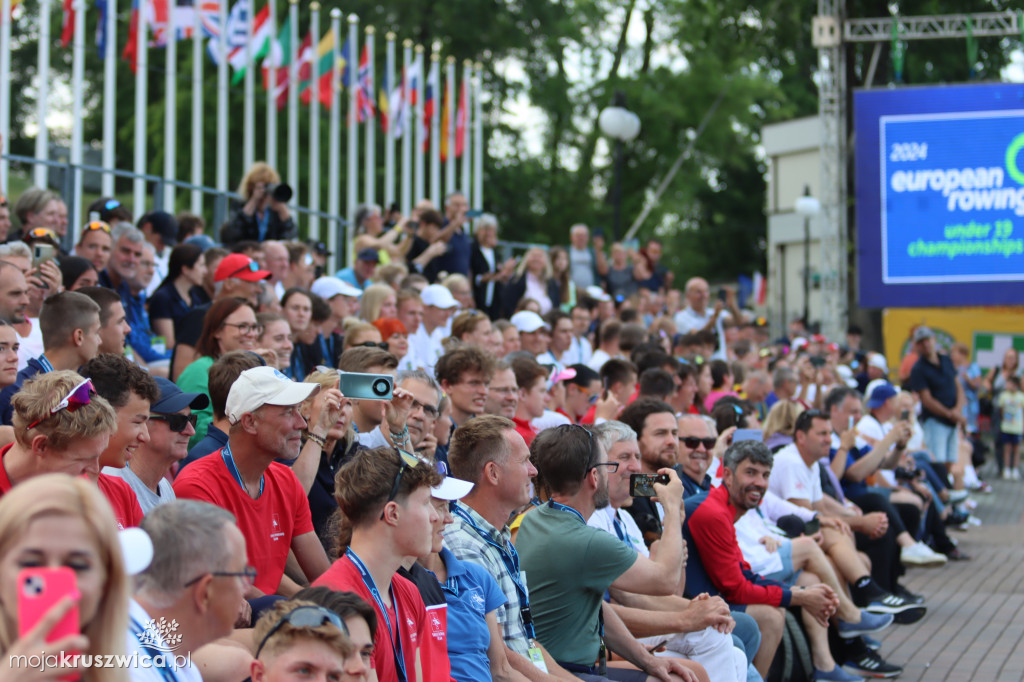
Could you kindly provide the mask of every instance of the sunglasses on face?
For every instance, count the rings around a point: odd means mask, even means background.
[[[77,385],[55,406],[51,408],[48,415],[29,424],[27,428],[32,429],[50,417],[66,409],[70,413],[75,412],[83,406],[88,405],[91,400],[91,396],[96,392],[90,379],[85,379]]]
[[[150,414],[149,419],[166,422],[170,431],[177,433],[184,432],[190,423],[193,428],[197,425],[198,413],[193,413],[188,415],[174,414]]]
[[[394,480],[393,485],[384,506],[385,506],[396,498],[399,490],[402,478],[406,470],[410,468],[414,468],[419,464],[425,462],[417,456],[401,448],[396,448],[401,460],[401,464],[398,472]],[[384,510],[382,509],[380,519],[384,519]]]
[[[717,441],[713,438],[685,437],[680,437],[679,442],[683,443],[689,450],[696,450],[702,443],[706,451],[709,451],[713,449]]]
[[[258,658],[262,649],[270,638],[287,623],[296,628],[313,628],[331,624],[347,637],[349,636],[348,628],[337,614],[322,607],[316,606],[300,606],[282,617],[268,632],[261,641],[256,651],[255,657]]]

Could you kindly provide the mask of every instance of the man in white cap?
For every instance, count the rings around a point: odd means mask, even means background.
[[[444,285],[433,284],[424,288],[421,294],[423,313],[421,324],[409,339],[409,344],[427,371],[432,373],[437,360],[443,353],[442,340],[450,335],[450,323],[452,315],[459,308],[459,304]]]
[[[331,309],[331,316],[322,326],[321,331],[326,337],[331,332],[340,333],[345,318],[358,315],[362,291],[348,283],[331,276],[324,276],[315,280],[311,288],[311,292],[326,301]]]
[[[521,348],[535,357],[542,355],[548,351],[550,342],[550,328],[537,313],[530,311],[521,311],[512,316],[510,322],[515,326],[519,333]]]
[[[315,534],[305,493],[298,479],[289,467],[274,461],[278,459],[293,460],[298,456],[306,423],[299,411],[299,405],[320,390],[319,384],[293,382],[275,368],[257,367],[242,372],[231,388],[226,403],[226,415],[230,424],[228,444],[222,449],[194,462],[181,473],[174,483],[176,497],[211,502],[233,513],[246,540],[249,562],[257,571],[257,578],[245,596],[250,599],[263,595],[279,594],[287,597],[301,588],[284,574],[289,551],[293,552],[305,577],[311,582],[321,575],[329,565],[324,549]]]

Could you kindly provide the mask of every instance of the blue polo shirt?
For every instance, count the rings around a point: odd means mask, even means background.
[[[932,397],[943,406],[951,408],[956,405],[958,395],[957,388],[957,372],[949,356],[939,352],[938,357],[939,361],[937,365],[930,362],[924,357],[919,358],[912,369],[908,384],[909,389],[916,392],[928,389]],[[922,406],[922,421],[929,419],[935,419],[944,425],[952,426],[953,422],[932,413]]]
[[[23,386],[28,380],[39,374],[43,374],[53,371],[53,367],[43,354],[36,358],[29,359],[26,367],[17,373],[15,383],[4,388],[0,393],[0,423],[12,426],[14,410],[11,403],[13,397]]]
[[[445,253],[435,258],[431,263],[432,268],[436,267],[437,272],[443,271],[452,274],[458,273],[468,276],[470,271],[471,241],[464,231],[460,228],[453,233],[447,243],[447,249]]]
[[[506,603],[507,599],[490,573],[478,564],[460,561],[446,548],[442,548],[441,554],[448,576],[446,582],[441,585],[447,605],[448,651],[451,668],[451,677],[456,680],[491,680],[490,664],[487,654],[490,641],[490,635],[485,616]]]

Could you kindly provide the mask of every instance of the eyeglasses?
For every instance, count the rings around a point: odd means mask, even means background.
[[[314,628],[329,624],[333,625],[347,637],[349,636],[348,628],[340,617],[333,612],[318,606],[300,606],[282,617],[268,632],[261,641],[256,651],[255,658],[259,657],[260,652],[270,638],[287,623],[295,628]]]
[[[600,467],[607,467],[610,473],[616,473],[621,463],[617,462],[602,462],[593,465],[588,468],[587,473],[591,470],[596,469]]]
[[[412,409],[422,409],[424,413],[427,417],[434,418],[438,417],[439,413],[435,406],[422,403],[414,398],[412,402]]]
[[[216,571],[204,573],[192,579],[185,583],[184,587],[189,587],[208,575],[215,577],[228,577],[243,578],[246,583],[250,585],[254,583],[257,576],[257,569],[251,566],[247,566],[241,571],[236,572],[220,571]]]
[[[679,442],[684,444],[688,449],[695,450],[703,443],[704,449],[709,451],[713,449],[717,441],[713,438],[686,437],[680,436],[679,438]]]
[[[75,412],[83,406],[89,404],[91,399],[91,395],[95,393],[94,387],[90,379],[85,379],[77,385],[55,406],[51,408],[48,415],[35,421],[28,425],[27,429],[32,429],[48,418],[58,413],[64,409],[71,413]]]
[[[351,347],[360,347],[375,348],[379,348],[386,351],[389,349],[389,344],[386,342],[377,342],[367,341],[361,343],[355,344]]]
[[[150,414],[149,419],[154,420],[167,422],[169,430],[176,433],[182,433],[190,423],[193,428],[197,425],[198,413],[193,413],[188,415],[174,414]]]
[[[394,500],[398,493],[403,475],[407,469],[414,468],[418,465],[423,462],[419,457],[401,448],[396,448],[401,460],[401,464],[388,497],[384,505],[386,509],[387,504]],[[384,510],[382,509],[380,519],[384,519]]]
[[[256,323],[242,323],[240,324],[224,322],[222,326],[227,326],[236,327],[241,335],[245,335],[254,334],[258,335],[262,333],[263,329],[263,325]]]
[[[92,231],[103,231],[107,233],[107,234],[111,234],[111,230],[110,226],[106,222],[100,221],[92,221],[83,227],[83,231],[87,232]]]
[[[251,259],[248,264],[242,267],[228,275],[229,278],[234,277],[241,273],[248,271],[252,272],[256,272],[259,270],[259,266],[257,262]]]

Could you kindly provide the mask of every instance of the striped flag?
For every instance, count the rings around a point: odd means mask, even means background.
[[[439,88],[434,70],[432,69],[427,79],[423,109],[424,145],[424,151],[427,151],[430,138],[431,123],[434,115],[435,101],[435,94]]]
[[[459,158],[463,155],[465,146],[466,128],[467,102],[466,80],[464,78],[461,82],[455,124],[455,157]]]
[[[316,76],[319,81],[319,100],[322,106],[329,109],[332,103],[332,84],[331,80],[332,68],[332,60],[335,42],[334,30],[330,28],[319,43],[314,58]],[[341,72],[343,81],[347,63],[348,43],[347,40],[341,51],[341,56],[339,60],[339,69]],[[311,104],[312,88],[308,86],[301,91],[301,101],[307,105]]]
[[[389,116],[390,114],[390,97],[388,79],[388,74],[384,73],[382,79],[381,86],[378,90],[378,109],[380,116],[381,129],[384,133],[388,133],[388,128],[391,123]]]
[[[307,33],[300,46],[297,54],[298,66],[298,77],[299,81],[298,85],[300,93],[308,87],[312,77],[312,66],[314,58],[313,38],[312,33]]]
[[[406,70],[403,68],[401,79],[392,89],[388,98],[388,114],[390,117],[388,125],[393,127],[393,133],[396,139],[400,138],[407,124],[406,121],[408,117],[409,106],[404,97],[403,84],[407,79]]]
[[[289,84],[289,73],[291,49],[291,37],[290,15],[283,24],[276,40],[272,41],[267,55],[263,62],[262,69],[264,89],[272,92],[278,110],[282,109],[287,103],[287,95]]]
[[[366,45],[364,44],[359,63],[358,72],[357,111],[358,115],[357,122],[361,123],[369,119],[373,119],[376,115],[372,90],[370,86],[369,62],[370,58],[369,52]]]
[[[63,5],[64,14],[62,23],[61,46],[67,49],[73,37],[76,14],[73,5],[74,0],[64,0]]]
[[[445,87],[441,113],[440,130],[440,157],[442,161],[447,161],[449,152],[449,146],[451,142],[449,139],[448,129],[451,112],[451,102],[448,94],[449,90]]]

